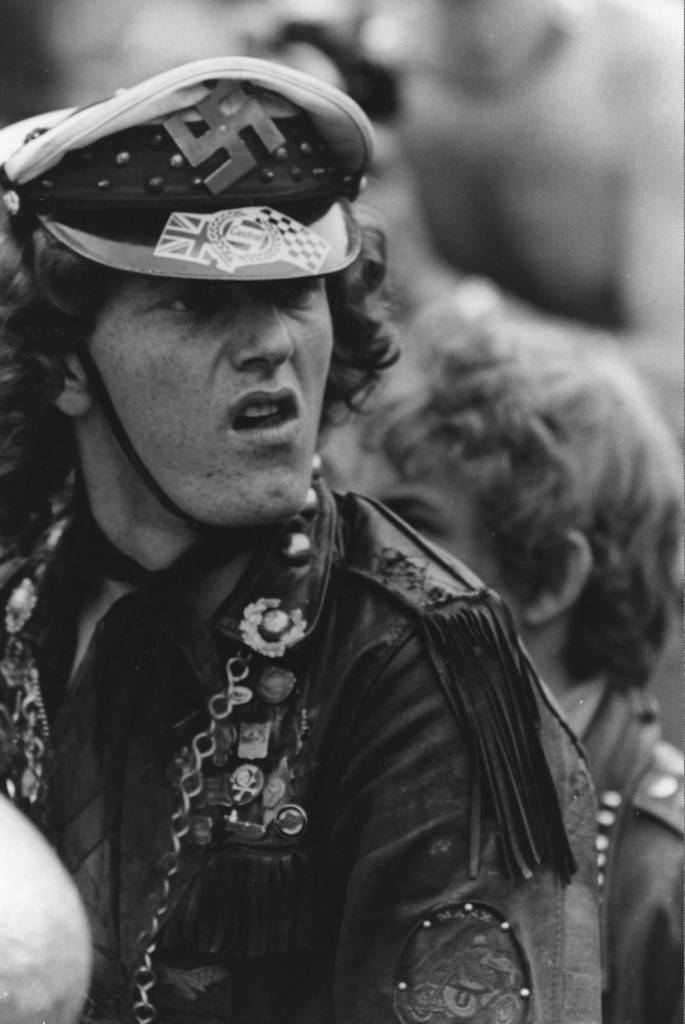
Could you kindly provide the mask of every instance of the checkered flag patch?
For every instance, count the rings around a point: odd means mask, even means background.
[[[267,266],[285,262],[311,274],[319,273],[329,251],[330,245],[311,229],[288,216],[269,207],[246,207],[219,211],[209,214],[176,212],[171,214],[158,240],[154,253],[157,258],[177,260],[214,267],[228,275],[245,266]]]
[[[283,241],[288,260],[302,269],[315,273],[319,271],[329,251],[329,244],[309,228],[296,221],[285,214],[268,208],[263,208],[259,211],[279,233]]]

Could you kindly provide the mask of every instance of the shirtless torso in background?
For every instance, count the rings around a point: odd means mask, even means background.
[[[408,6],[414,15],[422,12],[422,30],[409,61],[404,86],[403,136],[432,233],[442,256],[464,272],[484,274],[539,307],[560,315],[639,334],[660,335],[670,351],[680,350],[682,335],[682,8],[669,0],[580,0],[572,5],[553,0],[522,0],[514,6],[506,0],[433,0]]]

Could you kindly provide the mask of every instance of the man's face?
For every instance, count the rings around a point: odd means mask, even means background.
[[[309,482],[332,346],[332,327],[324,280],[312,278],[286,282],[220,284],[130,277],[111,296],[99,318],[89,344],[116,409],[137,452],[159,484],[184,511],[203,523],[233,526],[284,519],[301,509]],[[123,456],[113,441],[105,456],[112,460],[112,474],[136,493],[125,498],[157,504],[139,479],[122,467]],[[86,463],[88,437],[80,442]]]

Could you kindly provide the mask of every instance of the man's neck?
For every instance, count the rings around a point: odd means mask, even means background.
[[[113,547],[145,569],[153,571],[165,569],[172,565],[197,543],[198,535],[187,523],[164,509],[136,478],[122,480],[115,472],[103,480],[98,473],[90,472],[86,464],[82,471],[85,496],[96,524]]]

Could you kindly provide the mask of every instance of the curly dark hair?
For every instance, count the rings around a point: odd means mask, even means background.
[[[49,516],[51,498],[64,485],[75,463],[75,449],[71,424],[53,405],[64,384],[66,368],[65,356],[91,335],[99,311],[125,274],[84,259],[57,242],[41,227],[16,232],[4,212],[0,212],[0,538],[5,545],[30,538]],[[388,321],[383,285],[386,265],[385,238],[379,228],[358,218],[363,240],[360,255],[350,267],[327,278],[327,290],[333,323],[334,347],[324,399],[322,427],[328,422],[335,407],[357,408],[397,357],[393,332]]]
[[[455,480],[474,508],[479,538],[493,555],[504,586],[522,605],[559,584],[564,572],[569,530],[583,531],[593,554],[593,569],[574,607],[563,657],[570,676],[580,681],[602,673],[618,685],[645,684],[681,603],[682,479],[677,445],[648,399],[622,352],[604,336],[555,325],[497,320],[469,324],[448,301],[423,316],[416,330],[432,355],[426,381],[390,413],[381,430],[380,448],[400,477],[409,482],[418,465],[436,465]]]

